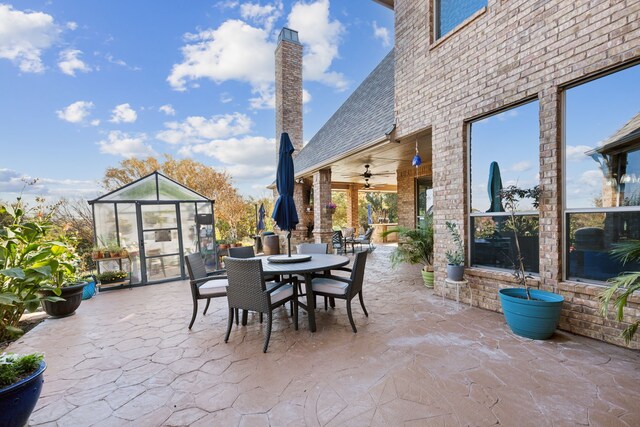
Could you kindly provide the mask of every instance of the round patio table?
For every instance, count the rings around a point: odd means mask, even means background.
[[[311,283],[313,273],[316,272],[329,270],[345,266],[350,262],[349,258],[344,256],[325,254],[312,254],[311,260],[303,262],[287,263],[278,262],[276,263],[268,261],[268,256],[256,257],[261,259],[264,273],[270,275],[291,275],[296,274],[304,276],[306,285],[307,304],[299,303],[308,313],[309,327],[312,332],[316,332],[315,313],[315,299]]]

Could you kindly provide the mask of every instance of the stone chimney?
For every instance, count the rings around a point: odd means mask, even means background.
[[[298,38],[298,32],[285,27],[281,31],[278,38],[278,43],[275,54],[276,130],[276,156],[278,156],[280,136],[282,132],[287,132],[296,151],[294,157],[302,149],[303,143],[302,89],[302,59],[303,47]]]

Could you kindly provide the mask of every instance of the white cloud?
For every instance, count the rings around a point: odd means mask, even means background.
[[[288,27],[299,30],[300,41],[306,46],[306,53],[303,59],[303,70],[305,79],[321,82],[338,90],[347,90],[348,83],[342,73],[328,71],[333,62],[338,56],[338,47],[341,37],[345,30],[339,20],[330,20],[329,13],[329,0],[319,0],[311,3],[295,3],[288,17]]]
[[[305,104],[311,101],[312,97],[310,93],[310,92],[303,88],[302,99],[303,104]]]
[[[584,153],[593,149],[593,147],[582,145],[575,146],[567,145],[566,148],[566,159],[569,161],[575,161],[573,162],[581,161],[587,159],[591,158]]]
[[[213,116],[209,119],[199,116],[191,116],[181,122],[169,122],[165,123],[166,130],[157,133],[156,138],[165,142],[172,144],[186,144],[201,143],[213,139],[217,139],[244,134],[249,132],[253,124],[250,118],[244,114],[240,113],[229,114]]]
[[[59,52],[59,57],[58,66],[63,73],[71,76],[75,76],[76,71],[84,72],[84,73],[88,72],[92,70],[88,65],[79,58],[80,55],[82,55],[82,51],[75,49],[67,49]]]
[[[230,102],[233,101],[233,97],[227,92],[225,92],[220,95],[220,102],[225,104]]]
[[[281,0],[277,0],[273,4],[261,5],[258,3],[242,3],[240,6],[240,11],[242,19],[250,20],[255,23],[264,27],[265,30],[270,34],[276,21],[281,17],[283,9],[283,4]]]
[[[512,165],[509,169],[510,170],[516,172],[523,172],[531,169],[531,163],[528,161],[521,161]]]
[[[139,70],[143,69],[137,66],[131,66],[126,62],[122,59],[116,58],[111,54],[107,54],[106,53],[105,58],[109,63],[116,65],[121,66],[133,71],[141,71]]]
[[[80,195],[86,197],[97,196],[98,192],[98,186],[96,182],[84,180],[74,180],[68,179],[62,180],[47,178],[38,178],[33,185],[25,185],[25,182],[32,182],[36,179],[27,174],[10,169],[6,169],[0,168],[0,193],[6,196],[17,196],[21,194],[28,194],[41,196],[72,197],[77,197]]]
[[[93,126],[99,126],[101,122],[99,119],[95,119],[90,122],[90,124]]]
[[[61,110],[56,111],[57,116],[62,120],[72,123],[79,123],[83,122],[85,118],[89,117],[90,111],[94,106],[93,102],[83,101],[78,101],[73,103]]]
[[[374,38],[379,39],[381,40],[384,47],[388,47],[391,45],[390,36],[389,30],[385,27],[378,26],[377,22],[373,21],[372,25],[374,33],[373,32]]]
[[[78,24],[77,23],[73,21],[70,21],[66,23],[65,27],[70,30],[73,31],[74,31],[78,28]]]
[[[179,151],[183,155],[201,154],[215,159],[222,163],[235,179],[242,180],[246,179],[257,180],[276,175],[275,139],[258,136],[246,136],[241,138],[218,139],[205,143],[184,147]],[[265,153],[259,155],[256,153]]]
[[[604,178],[601,170],[597,169],[591,169],[582,173],[579,179],[579,182],[589,187],[594,187],[599,188],[602,186]]]
[[[129,103],[125,103],[116,106],[112,111],[112,116],[110,121],[114,123],[134,123],[137,119],[137,115],[136,111],[132,109]]]
[[[61,29],[55,24],[52,16],[42,12],[21,11],[13,9],[11,5],[0,4],[0,58],[8,59],[18,66],[22,72],[35,73],[42,73],[45,68],[41,59],[42,52],[52,46],[58,39]]]
[[[173,108],[171,104],[166,104],[159,107],[159,111],[169,116],[175,116],[176,112],[174,108]]]
[[[252,91],[256,96],[249,99],[251,109],[275,109],[275,88],[273,84],[265,83],[253,89]]]
[[[274,61],[273,52],[276,46],[268,40],[268,33],[263,29],[253,27],[241,20],[228,20],[215,30],[204,30],[196,34],[185,34],[185,40],[191,42],[182,47],[183,61],[173,66],[167,80],[173,89],[181,91],[185,91],[187,81],[207,78],[217,83],[229,80],[235,80],[249,83],[254,87],[274,81]]]
[[[120,131],[110,131],[106,140],[99,141],[100,152],[108,154],[117,155],[128,158],[133,157],[142,157],[155,156],[157,154],[149,144],[144,144],[147,139],[146,134],[130,135]]]

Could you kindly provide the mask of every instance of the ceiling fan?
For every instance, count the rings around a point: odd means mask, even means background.
[[[369,183],[369,178],[365,178],[365,183],[362,189],[365,190],[377,188],[375,186]]]
[[[351,175],[351,177],[362,177],[366,179],[364,180],[367,180],[371,178],[375,175],[376,176],[383,176],[394,175],[394,173],[375,173],[375,174],[370,170],[370,166],[369,164],[365,164],[365,170],[363,173],[355,175]]]

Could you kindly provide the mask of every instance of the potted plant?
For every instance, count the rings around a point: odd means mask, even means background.
[[[599,295],[600,301],[600,309],[603,316],[607,317],[609,304],[612,300],[616,311],[616,318],[619,323],[624,320],[624,309],[630,296],[635,292],[640,290],[640,271],[632,271],[630,272],[625,272],[616,277],[608,280],[610,287],[608,288]],[[640,262],[640,241],[635,240],[617,244],[614,247],[611,253],[615,259],[619,259],[624,265],[630,262]],[[640,321],[636,317],[623,331],[621,335],[628,345],[640,326]]]
[[[220,239],[222,240],[218,240],[218,244],[220,249],[228,249],[229,247],[229,245],[225,239]]]
[[[326,208],[327,212],[331,214],[332,215],[334,214],[337,207],[336,203],[330,202],[326,204]]]
[[[75,266],[69,262],[61,262],[57,270],[52,276],[50,286],[42,288],[38,293],[44,297],[50,297],[57,296],[61,298],[60,300],[52,301],[46,298],[41,301],[42,306],[45,312],[54,318],[60,318],[69,316],[74,314],[82,301],[84,288],[87,282],[76,274]]]
[[[515,213],[520,200],[526,198],[533,198],[533,207],[538,208],[540,190],[539,186],[529,189],[521,189],[515,186],[510,186],[500,191],[500,195],[505,207],[510,214],[506,222],[506,227],[514,233],[515,254],[516,258],[514,262],[514,277],[521,288],[505,288],[499,290],[500,301],[507,324],[515,334],[532,339],[546,339],[551,337],[554,333],[558,323],[564,298],[560,295],[551,292],[535,289],[530,289],[527,280],[533,277],[525,272],[524,259],[522,255],[518,235],[522,234],[521,223]]]
[[[103,257],[103,252],[102,248],[96,245],[92,248],[91,256],[93,260],[100,259],[104,258]]]
[[[43,300],[54,302],[63,300],[60,296],[62,292],[53,278],[60,272],[66,270],[79,260],[77,255],[69,243],[59,241],[51,236],[51,212],[47,215],[41,214],[29,219],[22,204],[20,200],[14,204],[0,204],[0,213],[8,224],[0,230],[0,340],[21,335],[22,331],[18,326],[18,322],[26,310],[35,311]],[[43,290],[50,290],[52,293],[42,294]]]
[[[120,270],[116,270],[112,271],[107,271],[97,275],[97,279],[99,280],[101,284],[111,284],[124,281],[128,277],[128,273],[124,271]]]
[[[388,230],[380,234],[383,238],[392,233],[398,233],[399,241],[397,248],[392,252],[391,257],[392,266],[395,268],[402,263],[407,263],[412,265],[419,264],[424,265],[421,272],[425,286],[432,289],[434,285],[433,260],[434,243],[433,230],[433,221],[431,216],[426,216],[424,225],[416,229],[401,227]]]
[[[26,425],[41,393],[43,382],[43,374],[46,367],[42,354],[36,353],[24,355],[10,354],[3,353],[0,357],[0,426],[22,426]]]
[[[110,243],[108,247],[109,255],[110,258],[119,258],[121,249],[119,245],[115,243]]]
[[[453,250],[448,249],[445,253],[447,260],[447,278],[452,281],[462,281],[464,276],[464,247],[460,233],[455,223],[448,221],[446,223],[446,227],[453,240],[454,246]]]

